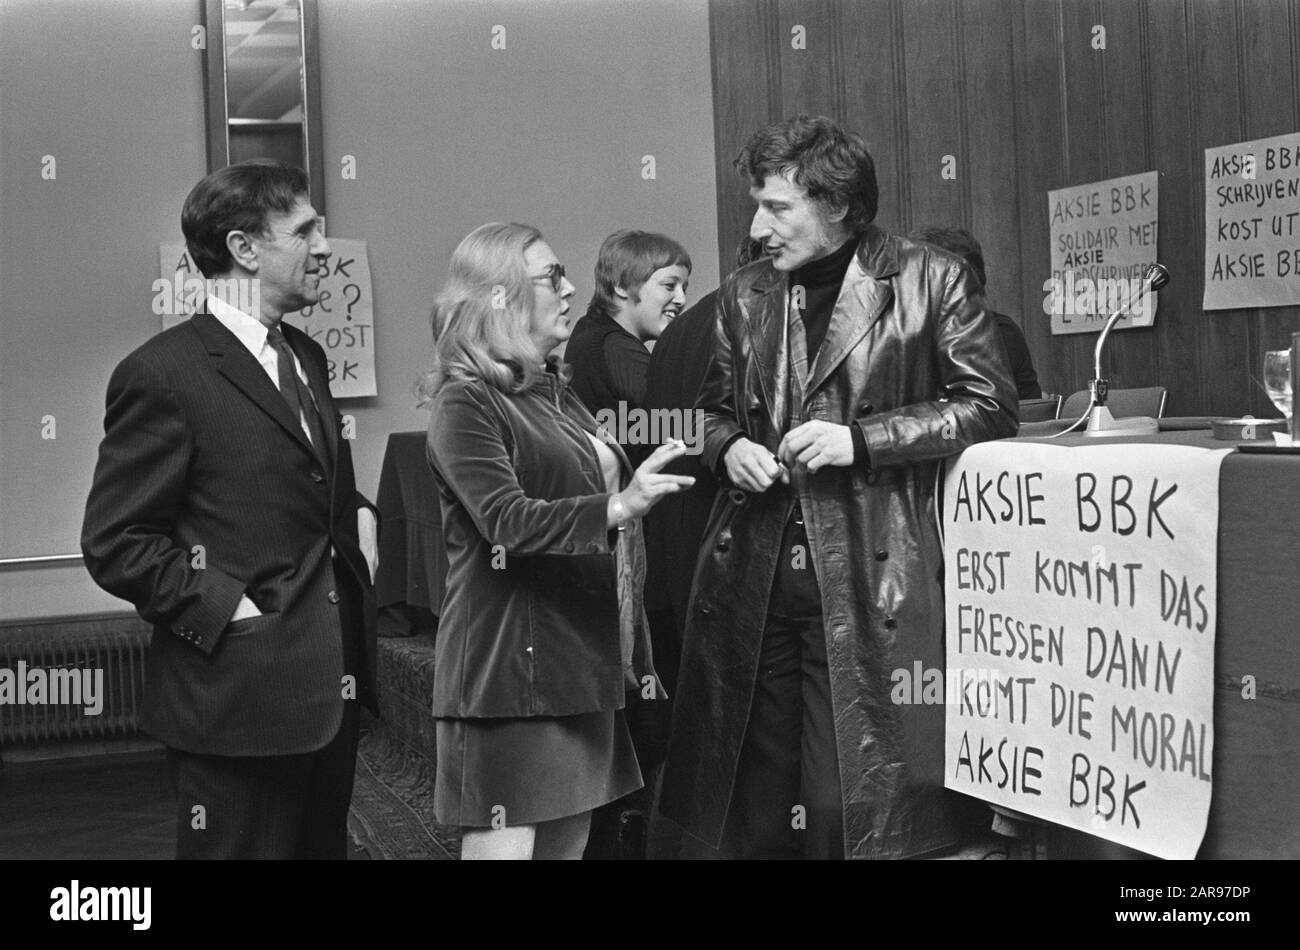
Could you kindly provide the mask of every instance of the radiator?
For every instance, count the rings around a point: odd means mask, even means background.
[[[21,689],[31,682],[31,675],[48,680],[52,671],[90,671],[92,676],[103,674],[98,698],[103,705],[98,715],[89,715],[84,705],[49,702],[19,702],[0,691],[0,747],[72,740],[96,740],[137,734],[150,629],[134,616],[113,615],[108,617],[64,618],[0,625],[0,675]],[[28,675],[23,682],[17,682],[20,671]]]

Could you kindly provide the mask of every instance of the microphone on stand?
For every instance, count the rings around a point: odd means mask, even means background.
[[[1113,327],[1148,293],[1159,290],[1168,284],[1171,274],[1162,264],[1154,263],[1146,271],[1140,288],[1126,304],[1109,316],[1096,344],[1094,352],[1094,374],[1089,385],[1089,404],[1083,415],[1068,428],[1056,435],[1066,435],[1087,420],[1086,435],[1095,437],[1150,434],[1158,430],[1158,422],[1150,417],[1131,417],[1116,421],[1106,406],[1109,387],[1108,380],[1102,377],[1101,360],[1104,345]]]

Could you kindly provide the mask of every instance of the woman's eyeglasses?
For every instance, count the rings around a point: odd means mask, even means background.
[[[553,289],[556,293],[560,293],[562,282],[566,275],[565,269],[563,265],[557,262],[547,266],[545,274],[537,275],[530,275],[531,279],[535,281],[540,280],[549,280]]]

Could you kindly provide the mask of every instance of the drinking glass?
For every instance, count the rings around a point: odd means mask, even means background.
[[[1290,350],[1266,351],[1263,365],[1264,387],[1270,399],[1289,421],[1292,416],[1292,386],[1290,360]]]

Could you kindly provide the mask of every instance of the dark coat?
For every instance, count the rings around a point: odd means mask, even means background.
[[[564,357],[572,372],[570,387],[590,412],[595,415],[606,408],[618,413],[619,403],[625,403],[629,409],[640,408],[643,401],[650,354],[639,340],[608,315],[593,301],[585,314],[577,323],[565,347]],[[623,445],[624,450],[635,460],[645,446]]]
[[[348,440],[340,437],[341,419],[329,392],[326,358],[320,346],[290,325],[281,326],[306,372],[320,412],[333,464],[327,471],[273,381],[237,338],[214,317],[204,312],[146,342],[117,365],[109,382],[104,436],[85,513],[81,544],[87,569],[100,586],[133,604],[155,628],[147,660],[142,727],[171,748],[230,757],[300,754],[321,748],[337,734],[343,715],[343,642],[362,655],[357,697],[374,711],[375,607],[369,572],[358,545],[357,510],[367,503],[356,490]],[[245,591],[264,616],[228,623]]]
[[[529,389],[511,395],[481,380],[445,382],[432,400],[428,447],[439,491],[449,567],[436,647],[432,713],[443,718],[565,716],[624,707],[625,700],[618,593],[613,549],[618,533],[607,530],[607,494],[597,454],[584,432],[597,435],[596,421],[568,387],[547,371]],[[633,665],[638,677],[654,674],[640,601],[632,607],[636,626]],[[607,440],[627,474],[631,469],[619,447]]]
[[[932,506],[938,463],[976,442],[1015,434],[1017,400],[996,330],[969,270],[954,257],[870,227],[847,271],[825,338],[809,371],[802,417],[861,427],[868,448],[871,467],[827,467],[812,475],[796,473],[793,487],[801,503],[822,598],[848,857],[906,857],[955,843],[949,796],[942,790],[944,706],[893,705],[890,673],[920,660],[925,668],[944,668],[942,558]],[[762,633],[791,493],[773,490],[755,495],[734,488],[718,492],[704,537],[684,647],[662,795],[662,811],[692,834],[716,846],[722,834],[756,678]],[[704,459],[722,472],[721,451],[738,432],[775,452],[785,429],[788,395],[787,320],[788,277],[761,260],[728,276],[720,290],[714,356],[697,404],[706,411]]]
[[[654,623],[657,610],[664,619],[672,618],[669,631],[656,630],[655,652],[658,668],[669,692],[673,693],[692,580],[702,536],[718,483],[713,471],[704,465],[700,455],[687,455],[665,466],[663,472],[694,477],[696,483],[686,490],[665,496],[646,517],[647,572],[646,601]],[[672,321],[655,344],[647,376],[644,403],[645,409],[693,410],[711,355],[717,292],[712,291]]]
[[[1043,393],[1024,334],[1019,325],[1010,317],[995,311],[988,311],[998,326],[999,334],[1004,346],[1019,399],[1024,400],[1041,398]]]

